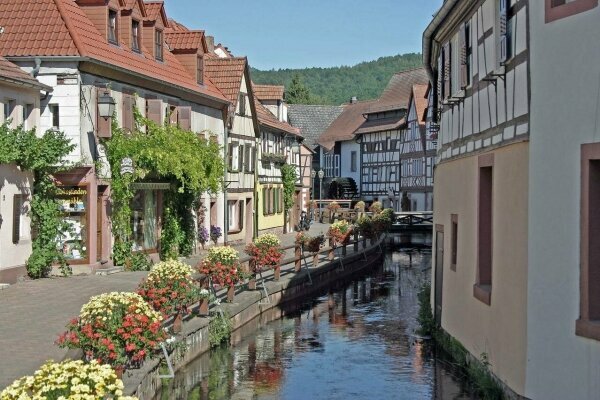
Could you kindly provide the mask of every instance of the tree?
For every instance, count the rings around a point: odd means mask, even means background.
[[[310,92],[306,86],[301,82],[300,74],[295,74],[292,78],[292,80],[286,94],[286,99],[287,103],[292,104],[310,104],[311,100]]]

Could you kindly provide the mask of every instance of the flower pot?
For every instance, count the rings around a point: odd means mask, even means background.
[[[202,300],[201,298],[199,309],[199,315],[202,316],[208,316],[209,314],[209,299],[205,298],[203,298]]]
[[[315,253],[313,256],[313,267],[317,267],[319,262],[318,253]]]
[[[177,313],[173,321],[172,329],[174,333],[181,333],[182,329],[182,315],[181,313]]]
[[[253,275],[253,277],[249,279],[248,284],[248,289],[251,290],[256,290],[257,288],[257,286],[256,275]]]
[[[231,285],[233,286],[229,286],[227,293],[227,300],[229,303],[233,303],[235,295],[235,286]]]
[[[282,266],[278,265],[274,267],[274,279],[275,281],[279,281],[281,273],[281,267]]]

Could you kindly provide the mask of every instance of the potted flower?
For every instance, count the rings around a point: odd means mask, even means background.
[[[200,243],[203,250],[205,247],[205,245],[211,237],[208,231],[205,227],[201,227],[198,232],[198,240]]]
[[[372,221],[373,229],[375,233],[375,237],[379,237],[382,233],[390,231],[391,225],[391,219],[387,213],[381,213],[373,216]]]
[[[147,277],[138,287],[137,293],[157,311],[161,313],[165,319],[170,316],[174,316],[173,327],[173,331],[177,333],[181,332],[183,315],[186,314],[190,305],[200,300],[199,290],[196,286],[192,276],[194,271],[191,266],[177,260],[169,260],[158,263],[150,272]]]
[[[216,246],[218,241],[218,240],[222,235],[222,230],[220,227],[213,225],[211,225],[210,230],[210,238],[213,242]]]
[[[381,202],[377,201],[376,201],[372,203],[369,209],[372,213],[377,214],[381,212],[383,208]]]
[[[352,232],[352,228],[347,221],[343,220],[332,223],[328,231],[328,235],[332,242],[332,247],[337,247],[338,245],[342,245],[347,244],[349,237]]]
[[[210,291],[205,288],[201,288],[199,292],[200,303],[198,312],[200,316],[208,316],[209,314]]]
[[[335,217],[335,213],[340,209],[340,205],[335,201],[334,201],[330,203],[329,203],[327,207],[330,213],[329,217],[329,221],[332,222],[334,221]]]
[[[364,201],[361,200],[356,203],[354,207],[355,213],[355,218],[354,220],[358,219],[359,217],[363,215],[366,206]]]
[[[311,237],[307,234],[305,232],[301,231],[296,236],[295,240],[295,244],[302,246],[306,244]]]
[[[356,225],[360,233],[363,237],[363,239],[369,239],[373,240],[376,234],[374,228],[372,221],[369,217],[363,216],[357,220],[357,224]],[[364,241],[363,244],[367,244]]]
[[[122,373],[123,369],[137,366],[158,347],[159,343],[165,340],[165,331],[160,327],[163,319],[160,313],[156,311],[137,293],[119,292],[112,292],[91,297],[90,301],[82,306],[79,317],[71,320],[67,326],[67,331],[59,336],[57,343],[60,347],[79,348],[84,352],[86,359],[93,360],[113,366],[118,372]]]
[[[267,269],[275,268],[275,280],[279,280],[280,268],[280,262],[284,255],[279,238],[273,234],[268,233],[260,236],[246,246],[245,251],[252,259],[253,274],[255,274]]]
[[[303,247],[303,249],[313,254],[313,266],[318,266],[318,254],[321,248],[325,242],[325,238],[323,234],[313,237],[308,237]]]
[[[16,380],[0,393],[0,399],[6,400],[11,399],[71,399],[86,398],[124,400],[137,400],[137,397],[123,396],[123,382],[109,364],[101,364],[94,360],[89,363],[79,360],[75,361],[67,360],[59,363],[49,361],[44,364],[31,376],[26,376]]]
[[[227,297],[228,301],[232,302],[234,298],[236,284],[243,279],[243,274],[240,267],[239,258],[239,253],[233,248],[229,246],[221,246],[219,247],[213,247],[208,250],[208,255],[198,266],[199,272],[208,276],[213,284],[217,284],[223,287],[228,287]]]

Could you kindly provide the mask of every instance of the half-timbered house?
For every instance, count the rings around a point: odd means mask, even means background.
[[[476,359],[485,352],[492,373],[517,396],[526,396],[526,367],[528,363],[527,340],[528,193],[529,139],[530,124],[529,37],[529,20],[542,17],[530,15],[529,0],[487,0],[476,2],[461,0],[447,0],[443,4],[423,34],[423,51],[425,66],[432,80],[433,101],[429,106],[435,109],[430,129],[438,134],[434,192],[434,224],[433,300],[435,319],[442,329],[462,343]],[[552,398],[534,395],[530,398]]]
[[[254,101],[260,129],[260,134],[258,154],[258,164],[257,168],[258,176],[255,198],[257,202],[256,212],[258,233],[272,232],[281,233],[289,226],[289,221],[285,221],[283,190],[283,184],[281,172],[281,166],[286,163],[300,163],[300,157],[293,154],[298,151],[296,145],[301,139],[299,131],[285,122],[279,121],[255,96]]]
[[[366,119],[355,132],[360,143],[361,157],[360,188],[362,198],[368,201],[378,200],[383,202],[384,207],[393,207],[397,212],[401,210],[401,190],[413,192],[424,190],[424,181],[414,180],[417,176],[421,178],[426,170],[423,164],[423,147],[419,129],[417,125],[414,135],[406,133],[409,103],[413,90],[413,85],[427,85],[428,79],[423,67],[397,73],[393,76],[381,96],[364,114]]]
[[[254,101],[250,101],[253,97],[248,64],[246,57],[225,57],[219,58],[212,56],[204,59],[204,67],[207,74],[215,84],[225,95],[231,101],[234,112],[229,113],[227,124],[226,140],[227,146],[226,152],[227,156],[226,161],[227,173],[225,177],[225,224],[224,229],[227,233],[226,243],[250,242],[255,234],[253,211],[255,206],[254,201],[256,150],[256,139],[259,134],[258,121],[256,117]]]

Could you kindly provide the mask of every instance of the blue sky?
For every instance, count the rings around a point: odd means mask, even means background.
[[[422,33],[436,10],[441,6],[442,0],[165,0],[167,14],[192,29],[203,29],[217,41],[227,45],[234,54],[248,56],[251,65],[260,69],[282,68],[325,67],[343,65],[353,65],[362,61],[369,61],[384,56],[421,51],[421,41]]]

